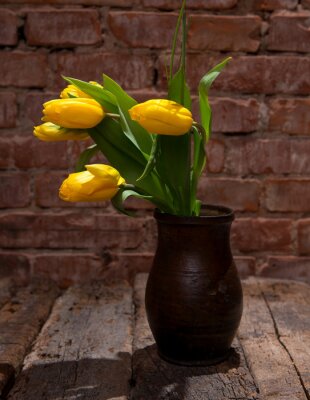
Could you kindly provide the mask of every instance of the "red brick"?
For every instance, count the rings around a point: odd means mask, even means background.
[[[145,12],[129,12],[122,11],[118,12],[110,12],[108,19],[110,28],[115,37],[127,45],[131,47],[162,48],[170,48],[177,19],[177,14],[172,14]]]
[[[0,128],[8,128],[15,127],[16,125],[17,108],[16,103],[16,97],[15,93],[9,92],[3,92],[1,93],[0,94]]]
[[[18,40],[17,33],[17,25],[18,21],[16,15],[13,11],[6,9],[1,9],[0,16],[0,44],[3,45],[16,45]]]
[[[88,6],[92,5],[105,6],[115,6],[129,7],[138,3],[139,0],[131,0],[129,4],[127,0],[27,0],[27,4],[50,4],[57,5],[55,4],[64,5],[66,4],[71,5],[84,5]],[[5,4],[25,4],[25,0],[5,0]],[[220,0],[212,0],[215,1],[222,1]]]
[[[230,51],[236,51],[255,52],[258,50],[260,43],[260,37],[261,19],[257,16],[213,16],[207,14],[203,15],[191,15],[190,20],[189,38],[188,41],[189,47],[195,50],[207,50]]]
[[[309,57],[295,56],[240,56],[233,59],[215,82],[213,88],[217,90],[224,91],[242,93],[261,93],[272,94],[276,93],[301,94],[305,95],[310,93],[310,61]],[[197,54],[188,56],[188,81],[191,87],[196,90],[200,80],[205,73],[221,60],[215,56]],[[161,74],[164,75],[164,69],[162,68]]]
[[[310,8],[310,0],[302,0],[301,2],[302,6],[306,8]]]
[[[6,208],[25,207],[30,204],[30,190],[29,185],[30,181],[28,175],[24,173],[2,173],[0,176],[1,183],[0,200],[0,208]]]
[[[231,238],[233,250],[235,249],[245,253],[252,252],[267,252],[271,251],[280,252],[287,252],[291,250],[292,244],[291,230],[292,226],[292,221],[288,219],[273,219],[257,218],[253,219],[249,218],[237,219],[233,224]]]
[[[26,255],[17,253],[12,253],[0,252],[0,266],[1,264],[0,273],[0,278],[8,277],[12,278],[16,282],[20,284],[25,284],[29,281],[30,275],[30,260]]]
[[[8,139],[0,138],[0,168],[4,168],[5,169],[11,167],[12,161],[12,143],[10,139]]]
[[[24,213],[18,213],[2,214],[0,217],[0,245],[4,248],[36,248],[59,249],[110,249],[114,248],[123,249],[135,249],[145,240],[144,233],[144,218],[138,218],[133,219],[120,215],[104,215],[91,213],[90,209],[77,212],[62,212],[42,214]]]
[[[310,257],[303,257],[285,256],[280,257],[268,257],[268,263],[262,266],[258,275],[271,278],[290,279],[307,282],[310,283]]]
[[[267,47],[269,50],[303,52],[310,52],[310,36],[309,23],[310,13],[306,11],[297,13],[282,12],[271,17],[269,33],[267,40]]]
[[[142,272],[148,272],[150,271],[154,255],[153,253],[146,253],[113,253],[109,255],[110,259],[109,263],[105,266],[103,275],[105,280],[111,282],[123,279],[127,280],[131,283],[133,283],[136,274]]]
[[[269,116],[268,129],[272,131],[277,131],[290,134],[299,135],[310,135],[310,117],[309,113],[310,103],[310,99],[306,98],[302,98],[286,99],[280,98],[270,100],[268,104],[269,106]]]
[[[225,97],[213,97],[210,99],[210,103],[212,110],[212,132],[231,133],[247,133],[255,131],[259,128],[260,118],[260,104],[255,98],[243,99],[237,99]],[[196,120],[200,120],[199,113],[199,102],[198,98],[193,98],[193,114]]]
[[[57,84],[63,86],[63,81],[60,77],[61,75],[70,76],[87,81],[92,80],[102,82],[102,73],[105,73],[115,80],[126,89],[138,89],[152,86],[153,80],[153,63],[151,57],[142,55],[135,55],[123,54],[119,53],[101,53],[79,54],[62,54],[57,56],[57,71],[58,79]]]
[[[0,86],[32,87],[45,87],[47,80],[47,59],[46,55],[28,52],[2,52],[0,55],[0,74],[1,78],[0,82]]]
[[[283,139],[279,140],[257,139],[232,139],[227,142],[227,150],[225,171],[230,174],[244,175],[251,174],[279,174],[290,173],[305,174],[310,173],[310,161],[309,157],[310,147],[310,140],[291,140]]]
[[[35,256],[31,272],[33,278],[41,277],[54,280],[57,284],[63,288],[65,288],[75,283],[85,282],[89,280],[99,279],[103,279],[103,262],[100,257],[94,254],[84,253],[80,252],[76,253],[54,252],[52,253],[36,255]]]
[[[58,11],[31,11],[27,13],[27,18],[25,28],[26,41],[29,45],[40,46],[68,47],[80,45],[92,45],[101,42],[101,30],[99,16],[98,12],[94,10],[68,10],[63,9]]]
[[[234,260],[238,270],[240,278],[243,279],[247,278],[248,276],[255,275],[255,267],[256,261],[254,257],[248,257],[244,256],[246,257],[234,257]]]
[[[206,148],[207,156],[207,170],[212,173],[221,173],[224,167],[225,157],[225,148],[224,144],[220,141],[215,139],[211,139],[208,143]]]
[[[271,179],[265,182],[266,197],[265,201],[266,207],[269,211],[290,212],[310,212],[310,179]]]
[[[258,10],[265,10],[270,11],[268,10],[283,9],[293,9],[297,8],[298,0],[254,0],[254,8]]]
[[[187,0],[187,8],[196,9],[220,10],[230,9],[236,6],[238,0],[207,0],[209,1],[201,0]],[[151,7],[163,9],[180,9],[180,0],[143,0],[143,5],[146,7]]]
[[[44,142],[34,137],[27,138],[15,138],[14,142],[14,149],[13,156],[17,167],[22,169],[35,168],[60,169],[68,167],[67,146],[67,142]]]
[[[240,99],[218,98],[212,98],[211,103],[213,113],[212,124],[212,131],[217,132],[231,133],[252,132],[257,130],[260,118],[259,111],[259,102],[255,99]]]
[[[298,248],[298,253],[301,255],[310,255],[310,219],[305,219],[298,221],[297,228]]]
[[[218,204],[229,207],[237,211],[257,211],[259,206],[259,201],[261,189],[259,181],[255,180],[248,180],[225,178],[201,178],[199,186],[198,197],[203,203],[212,204]]]

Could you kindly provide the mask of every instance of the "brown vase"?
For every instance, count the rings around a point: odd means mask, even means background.
[[[183,217],[166,214],[156,211],[154,215],[158,226],[158,245],[147,284],[145,298],[147,315],[150,327],[156,342],[159,356],[167,361],[182,365],[212,365],[224,360],[229,354],[232,341],[239,325],[242,313],[242,289],[240,279],[233,260],[230,247],[230,229],[234,216],[233,211],[225,207],[208,205],[202,208],[202,215],[198,217]]]

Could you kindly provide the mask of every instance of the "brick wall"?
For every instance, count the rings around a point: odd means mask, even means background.
[[[68,172],[73,170],[75,157],[82,145],[75,143],[44,143],[32,138],[32,125],[40,123],[42,101],[56,97],[64,85],[60,74],[99,81],[102,71],[112,76],[139,100],[163,96],[166,87],[164,66],[176,18],[179,0],[21,0],[0,0],[0,11],[0,175],[1,188],[0,197],[0,248],[1,275],[15,274],[24,281],[31,275],[50,276],[63,285],[88,277],[132,278],[135,273],[149,268],[156,241],[155,228],[150,207],[135,200],[129,205],[138,211],[138,218],[132,219],[116,214],[109,204],[69,204],[57,199],[58,187]],[[310,0],[188,0],[189,12],[192,16],[189,37],[188,77],[194,95],[199,79],[214,63],[228,54],[233,56],[233,61],[216,83],[212,92],[212,103],[214,112],[213,137],[208,147],[209,165],[200,187],[201,197],[205,202],[227,205],[236,210],[237,218],[233,226],[232,243],[238,266],[243,275],[252,274],[305,279],[310,278],[310,165]]]

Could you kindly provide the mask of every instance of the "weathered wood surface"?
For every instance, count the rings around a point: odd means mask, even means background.
[[[162,360],[158,357],[152,336],[147,323],[144,305],[144,296],[147,274],[139,274],[135,282],[135,296],[136,316],[133,349],[133,380],[135,384],[132,390],[132,399],[139,400],[180,400],[199,400],[246,399],[250,400],[259,399],[258,389],[247,367],[243,353],[237,340],[234,344],[234,349],[229,359],[216,366],[210,367],[198,367],[192,368],[173,365]]]
[[[39,281],[25,288],[17,288],[13,286],[6,280],[4,284],[8,285],[6,291],[3,284],[0,283],[2,304],[0,311],[0,396],[5,394],[13,382],[16,374],[19,370],[22,364],[23,360],[33,341],[38,334],[43,323],[48,317],[51,308],[59,292],[57,288],[49,282]]]
[[[41,309],[33,298],[33,306],[25,306],[23,313],[16,314],[22,330],[5,328],[0,331],[12,358],[7,365],[12,366],[14,374],[18,370],[25,353],[29,351],[15,384],[7,397],[0,395],[0,400],[126,400],[280,400],[310,400],[310,287],[304,284],[287,281],[252,279],[244,281],[244,313],[238,336],[233,345],[234,349],[228,360],[214,367],[193,368],[176,366],[161,360],[158,356],[145,314],[144,297],[147,274],[138,274],[133,293],[130,287],[123,285],[108,288],[99,282],[70,288],[57,299],[50,314],[46,305]],[[9,318],[8,298],[0,311],[0,318]],[[43,322],[48,317],[31,350],[30,345]],[[29,288],[19,291],[20,302]],[[10,331],[16,340],[9,344]],[[52,300],[47,301],[41,298],[41,304],[51,304]],[[12,296],[11,290],[5,296]],[[14,326],[16,319],[8,326]],[[2,348],[0,343],[0,357]]]
[[[26,357],[22,371],[9,397],[10,400],[87,399],[97,400],[116,399],[126,399],[129,393],[129,384],[131,377],[132,327],[132,289],[128,286],[113,287],[108,288],[98,282],[84,287],[72,287],[61,297],[56,301],[49,319],[43,328],[31,353]]]
[[[250,368],[255,378],[264,399],[269,400],[306,400],[310,398],[309,376],[310,368],[310,320],[310,289],[308,285],[289,281],[280,281],[250,279],[243,284],[244,292],[244,312],[238,336],[245,353]]]

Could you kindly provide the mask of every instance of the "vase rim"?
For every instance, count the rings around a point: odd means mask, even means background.
[[[215,205],[207,204],[201,206],[202,215],[198,216],[182,216],[165,213],[161,212],[159,209],[155,209],[154,214],[155,219],[160,222],[170,224],[180,224],[185,225],[189,224],[193,225],[216,224],[227,223],[231,223],[234,219],[234,213],[232,209],[219,205]],[[211,212],[211,214],[206,214],[207,211]]]

